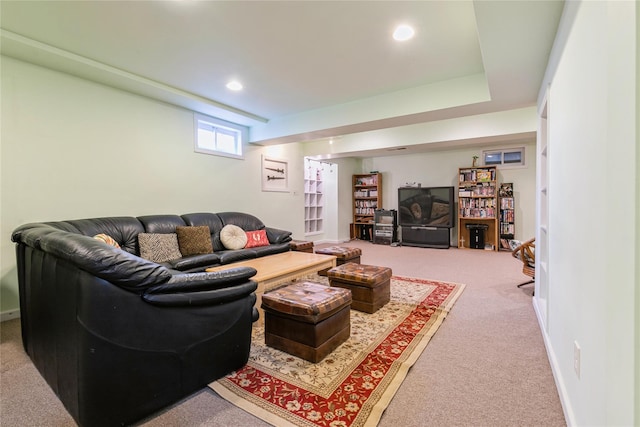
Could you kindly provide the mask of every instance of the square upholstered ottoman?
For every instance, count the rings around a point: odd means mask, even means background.
[[[314,244],[315,243],[311,241],[295,240],[291,240],[290,242],[290,246],[291,250],[296,251],[309,253],[313,253]]]
[[[361,256],[362,252],[360,248],[356,248],[336,246],[333,246],[325,248],[317,249],[316,248],[315,253],[319,254],[330,255],[336,256],[336,267],[346,263],[355,263],[359,264],[361,261]],[[326,276],[328,269],[325,269],[318,272],[319,275]]]
[[[327,274],[331,286],[349,289],[352,294],[352,302],[351,306],[353,309],[369,313],[373,313],[390,301],[390,281],[392,274],[392,270],[387,267],[372,266],[361,264],[347,263],[328,270]]]
[[[269,346],[299,357],[314,363],[318,362],[350,337],[350,316],[351,292],[346,289],[329,287],[315,282],[303,281],[297,282],[264,294],[262,298],[262,307],[265,314],[265,343]]]

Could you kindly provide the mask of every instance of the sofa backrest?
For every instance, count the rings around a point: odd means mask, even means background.
[[[98,234],[106,234],[114,239],[124,251],[136,255],[140,254],[138,239],[138,233],[175,233],[178,226],[208,226],[210,230],[213,248],[214,251],[225,251],[220,239],[220,232],[225,225],[232,224],[238,226],[244,230],[249,231],[266,229],[265,224],[255,216],[240,212],[224,212],[220,213],[192,213],[181,215],[166,214],[158,215],[150,215],[135,217],[109,217],[69,220],[54,222],[48,222],[44,224],[55,229],[92,237]],[[14,231],[18,240],[21,231],[37,226],[39,224],[27,224]]]
[[[246,213],[236,212],[222,212],[217,214],[220,219],[221,219],[223,226],[230,224],[235,225],[241,228],[246,231],[260,230],[265,228],[264,224],[261,220],[254,216]]]
[[[56,222],[48,222],[47,224],[58,229],[65,231],[81,234],[92,237],[98,234],[106,234],[113,238],[120,246],[124,250],[130,253],[135,254],[139,254],[137,237],[140,232],[145,232],[142,225],[135,217],[106,217],[102,218],[82,219]]]
[[[76,225],[83,226],[87,224],[74,224],[70,222],[28,224],[20,227],[13,232],[12,239],[17,245],[17,259],[37,259],[39,263],[47,267],[38,267],[48,274],[62,275],[69,270],[66,266],[56,264],[59,260],[63,260],[93,275],[129,290],[138,291],[154,285],[165,283],[172,277],[172,273],[162,265],[143,259],[128,252],[116,248],[91,237],[92,234],[109,233],[117,235],[114,229],[87,229],[88,234],[72,230]],[[27,264],[18,262],[20,268],[28,268]],[[18,271],[18,277],[25,273]]]
[[[179,215],[165,214],[167,215],[157,215],[139,216],[137,218],[143,226],[145,233],[158,233],[160,234],[175,233],[177,226],[185,226],[187,225]]]
[[[220,240],[220,232],[224,225],[218,214],[212,213],[189,213],[181,216],[185,223],[189,226],[208,226],[210,230],[212,243],[214,251],[221,251],[225,249]]]
[[[246,213],[238,212],[224,212],[220,213],[194,213],[182,215],[182,217],[187,224],[191,226],[209,226],[211,233],[211,237],[214,251],[223,251],[225,248],[220,239],[220,232],[225,225],[231,224],[239,227],[246,231],[260,230],[265,228],[264,223],[254,216]]]

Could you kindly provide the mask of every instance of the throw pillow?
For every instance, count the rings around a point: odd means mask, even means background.
[[[120,245],[110,236],[106,234],[102,233],[94,236],[93,237],[93,238],[101,241],[109,245],[117,248],[120,249]]]
[[[205,254],[212,253],[213,251],[210,230],[208,226],[177,226],[176,231],[179,247],[182,256]]]
[[[235,225],[228,224],[222,228],[220,234],[220,238],[222,243],[225,248],[231,250],[235,250],[244,248],[247,242],[247,235],[243,229]]]
[[[140,256],[150,261],[160,263],[181,258],[182,256],[180,252],[176,233],[161,234],[155,233],[138,233],[138,241],[140,249]]]
[[[245,248],[250,248],[254,247],[267,246],[270,244],[265,230],[257,230],[253,231],[246,231],[247,239],[247,243]]]

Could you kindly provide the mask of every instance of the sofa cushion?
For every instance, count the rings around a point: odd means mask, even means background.
[[[106,234],[102,233],[94,236],[93,235],[94,239],[101,241],[109,245],[117,248],[120,249],[120,245],[110,236]]]
[[[224,265],[247,260],[257,258],[256,249],[240,249],[238,250],[228,250],[215,253],[219,255],[220,264]]]
[[[179,271],[186,271],[213,266],[220,264],[220,258],[218,254],[214,253],[204,254],[192,255],[168,261],[166,263],[168,267]]]
[[[252,231],[246,231],[247,238],[247,242],[245,248],[250,248],[257,247],[266,246],[270,244],[265,230],[256,230]]]
[[[256,247],[248,249],[245,249],[245,251],[250,251],[255,253],[255,257],[260,257],[289,251],[290,249],[288,241],[287,243],[275,244],[270,244],[266,246]]]
[[[176,226],[176,232],[180,251],[183,256],[197,255],[204,254],[208,254],[213,252],[210,230],[208,226]]]
[[[226,249],[232,250],[236,250],[244,248],[247,243],[247,236],[244,230],[236,225],[229,224],[224,226],[220,233],[220,238],[222,243]]]
[[[160,263],[175,259],[181,258],[182,256],[179,250],[177,235],[173,233],[162,234],[158,233],[139,233],[138,237],[141,257],[153,262]]]

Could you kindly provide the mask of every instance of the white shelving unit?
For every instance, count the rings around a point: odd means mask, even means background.
[[[548,134],[549,125],[547,119],[548,107],[548,91],[543,104],[542,110],[539,115],[539,126],[537,146],[538,151],[537,186],[537,218],[538,228],[536,238],[536,263],[535,270],[536,279],[535,299],[543,329],[548,332],[548,320],[547,316],[548,310],[549,288],[549,190],[548,167],[549,157]]]
[[[316,234],[320,234],[324,232],[323,223],[324,216],[323,207],[324,200],[323,189],[323,180],[321,163],[308,160],[305,166],[304,194],[305,198],[305,235],[308,236]]]

